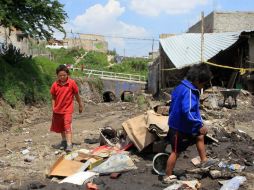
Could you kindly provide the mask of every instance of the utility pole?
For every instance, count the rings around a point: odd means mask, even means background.
[[[202,10],[201,15],[201,63],[203,63],[204,59],[203,50],[204,52],[204,13]]]
[[[154,59],[154,55],[153,57],[154,53],[153,55],[154,47],[154,39],[152,39],[152,60]]]

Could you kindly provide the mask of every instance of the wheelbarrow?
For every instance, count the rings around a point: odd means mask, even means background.
[[[228,98],[228,106],[232,108],[233,106],[237,106],[237,97],[240,92],[240,89],[228,89],[224,90],[220,90],[221,93],[224,97],[223,106],[225,106],[225,103]],[[234,104],[233,102],[234,99]]]

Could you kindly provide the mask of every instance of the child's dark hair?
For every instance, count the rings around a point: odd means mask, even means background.
[[[202,83],[207,82],[212,79],[212,74],[208,66],[209,65],[207,65],[203,63],[199,64],[196,64],[191,67],[187,73],[186,77],[189,81],[193,82],[198,81],[196,82]]]
[[[69,69],[64,65],[59,65],[56,70],[56,74],[57,74],[61,71],[65,71],[68,75],[70,74]]]

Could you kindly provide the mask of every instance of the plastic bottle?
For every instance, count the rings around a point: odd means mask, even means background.
[[[246,178],[242,176],[235,176],[235,177],[226,182],[221,188],[220,190],[238,190],[239,186],[245,182],[246,180]]]

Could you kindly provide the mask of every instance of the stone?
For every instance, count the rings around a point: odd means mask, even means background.
[[[193,164],[195,166],[199,165],[201,162],[201,160],[199,156],[196,157],[192,159],[191,160],[191,161]]]

